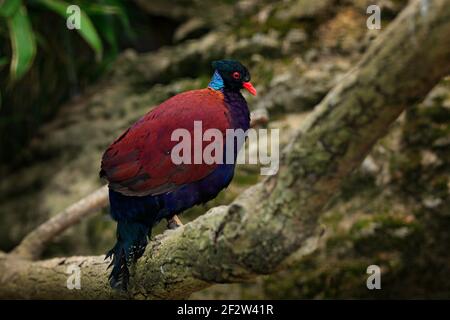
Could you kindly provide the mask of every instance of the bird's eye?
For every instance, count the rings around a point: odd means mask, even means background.
[[[240,79],[240,73],[238,72],[234,72],[232,75],[233,78],[237,80]]]

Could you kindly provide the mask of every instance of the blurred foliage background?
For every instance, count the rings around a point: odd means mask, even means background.
[[[121,0],[69,1],[80,7],[83,14],[81,31],[66,28],[67,2],[56,0],[0,0],[0,176],[0,250],[11,250],[24,235],[49,217],[102,185],[97,173],[102,152],[113,139],[154,105],[182,91],[206,86],[211,75],[210,61],[226,57],[238,59],[248,66],[260,95],[246,98],[253,110],[266,110],[270,116],[269,127],[280,128],[282,143],[286,142],[308,113],[358,60],[370,44],[405,6],[407,0],[240,0],[201,1],[197,0]],[[195,294],[192,298],[437,298],[450,298],[450,254],[448,247],[450,240],[450,80],[445,78],[422,103],[412,107],[401,116],[384,139],[380,141],[332,202],[322,222],[325,232],[316,250],[284,271],[245,284],[217,285]],[[104,209],[101,214],[82,222],[58,238],[45,252],[45,257],[104,253],[114,242],[115,226]],[[190,221],[213,206],[229,202],[240,192],[260,179],[258,167],[244,165],[239,167],[232,185],[205,207],[196,207],[182,215],[184,222]],[[370,291],[366,288],[366,267],[376,263],[382,267],[382,290]],[[367,6],[375,3],[382,8],[382,30],[367,30]],[[165,229],[162,222],[157,233]]]
[[[9,152],[1,152],[0,162],[19,160],[21,150],[35,133],[41,124],[51,119],[63,102],[78,95],[110,67],[120,51],[130,47],[140,52],[149,51],[171,42],[171,31],[163,26],[168,23],[157,18],[152,20],[130,1],[116,0],[79,1],[43,0],[3,0],[0,6],[0,84],[1,88],[0,131],[0,142]],[[81,29],[71,30],[64,26],[71,12],[66,9],[71,5],[78,5],[81,10]]]

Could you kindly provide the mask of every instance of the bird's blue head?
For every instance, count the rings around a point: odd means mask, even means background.
[[[208,86],[216,90],[220,90],[225,88],[234,91],[238,91],[243,88],[250,92],[252,95],[256,95],[256,90],[250,82],[250,74],[247,68],[239,62],[235,60],[219,60],[213,62],[212,65],[214,69],[214,73],[212,78]]]

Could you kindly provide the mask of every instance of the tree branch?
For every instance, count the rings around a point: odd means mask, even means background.
[[[358,166],[376,141],[387,132],[390,125],[407,106],[419,102],[441,78],[450,72],[450,9],[445,0],[425,1],[416,0],[411,2],[406,8],[373,44],[360,62],[327,96],[309,117],[283,153],[278,174],[249,189],[228,206],[216,207],[194,221],[174,231],[167,231],[152,241],[133,271],[131,287],[127,296],[121,296],[108,287],[106,263],[103,256],[62,258],[33,262],[23,261],[8,255],[0,256],[0,297],[25,298],[107,298],[115,297],[142,298],[183,298],[214,283],[235,282],[244,281],[258,275],[271,273],[279,269],[288,258],[306,246],[316,235],[317,222],[327,202],[339,189],[345,176]],[[67,280],[66,267],[76,263],[82,271],[81,290],[68,290],[65,285]]]

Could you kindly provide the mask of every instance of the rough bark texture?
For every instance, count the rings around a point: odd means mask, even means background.
[[[406,107],[420,101],[450,69],[450,45],[448,41],[450,34],[450,9],[444,0],[431,1],[413,1],[373,44],[362,60],[327,96],[311,115],[283,153],[279,174],[249,189],[230,205],[215,208],[191,223],[174,231],[167,232],[153,241],[135,267],[129,294],[121,296],[108,288],[106,264],[103,256],[60,258],[29,263],[7,255],[0,255],[0,297],[21,298],[100,298],[118,297],[141,298],[183,298],[213,283],[244,281],[257,275],[271,273],[283,266],[290,256],[309,245],[317,235],[317,220],[327,202],[339,189],[343,179],[360,163],[377,139],[386,133],[390,125]],[[69,264],[79,264],[82,273],[81,290],[68,290],[66,269]]]

